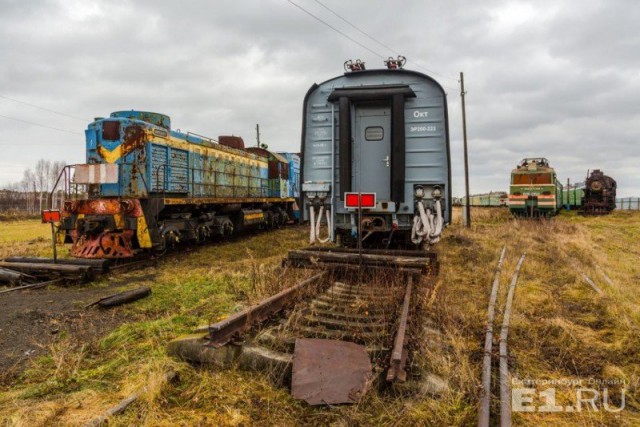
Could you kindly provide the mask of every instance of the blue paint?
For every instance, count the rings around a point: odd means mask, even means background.
[[[172,148],[160,138],[155,138],[157,142],[145,141],[130,142],[123,146],[122,150],[131,150],[114,161],[119,165],[119,182],[115,184],[100,184],[99,196],[114,197],[147,198],[151,193],[162,194],[170,194],[174,197],[293,197],[299,187],[299,159],[296,154],[287,162],[297,162],[296,173],[289,176],[288,194],[281,194],[280,179],[269,179],[269,168],[253,165],[228,159],[230,154],[245,156],[249,160],[268,160],[257,154],[222,146],[204,138],[194,135],[170,130],[170,117],[161,114],[132,110],[113,112],[109,118],[97,120],[89,125],[85,132],[86,142],[87,163],[106,163],[99,150],[112,152],[122,145],[128,130],[130,134],[138,127],[148,133],[153,133],[158,136],[165,135],[188,142],[186,149]],[[120,139],[108,140],[103,138],[103,123],[117,121]],[[203,155],[194,151],[197,146],[206,146],[216,148],[215,156]],[[285,152],[284,157],[290,159]]]

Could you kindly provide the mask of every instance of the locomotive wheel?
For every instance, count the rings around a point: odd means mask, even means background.
[[[200,225],[196,227],[195,234],[195,239],[197,244],[204,244],[211,236],[210,228],[204,225]]]
[[[161,235],[162,237],[161,241],[161,245],[157,247],[154,251],[156,255],[161,256],[165,255],[168,249],[175,247],[179,242],[179,238],[180,234],[179,231],[170,228],[163,231]]]

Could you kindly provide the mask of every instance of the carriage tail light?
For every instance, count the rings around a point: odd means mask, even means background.
[[[376,205],[376,193],[345,193],[345,208],[357,209],[359,207],[367,209],[374,208]]]

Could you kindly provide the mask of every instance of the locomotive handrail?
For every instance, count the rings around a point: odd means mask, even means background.
[[[88,187],[91,184],[83,183],[76,183],[72,182],[73,175],[72,170],[78,166],[82,166],[82,164],[73,164],[71,165],[66,165],[62,168],[54,185],[48,196],[48,204],[50,209],[53,210],[59,208],[54,202],[59,198],[55,197],[57,192],[62,191],[60,205],[62,205],[62,201],[71,197],[71,193],[74,192],[73,199],[77,200],[79,195],[79,190],[80,186]],[[118,170],[118,197],[124,197],[123,184],[123,168],[119,167]],[[139,169],[134,172],[141,178],[147,193],[149,193],[149,187],[143,173]],[[133,163],[119,163],[118,166],[137,166]],[[88,188],[81,192],[88,196]],[[62,184],[63,189],[57,188]]]
[[[151,186],[151,192],[165,194],[168,193],[188,193],[189,187],[193,196],[200,195],[212,197],[254,197],[257,195],[261,197],[268,197],[269,185],[269,179],[245,174],[239,174],[235,169],[231,172],[213,171],[209,169],[180,166],[175,166],[165,163],[156,166],[152,173],[155,177],[155,182]],[[181,170],[185,170],[184,180],[172,179],[167,173],[168,168]],[[209,177],[213,178],[213,182],[196,182],[195,178],[196,172],[209,175]],[[231,194],[220,194],[220,188],[231,190]],[[228,177],[230,182],[224,183],[220,183],[222,177]],[[174,190],[173,185],[184,187],[184,192],[182,189]],[[246,179],[246,184],[241,181],[239,183],[238,178],[242,179]],[[207,188],[213,188],[213,191],[208,191]],[[244,189],[241,194],[239,190]]]
[[[175,166],[165,163],[157,166],[151,172],[151,176],[155,176],[155,182],[147,183],[144,171],[136,168],[125,168],[121,166],[137,166],[133,163],[119,163],[117,197],[127,197],[124,181],[125,174],[130,171],[141,179],[147,194],[152,193],[186,193],[190,192],[193,196],[216,197],[268,197],[270,191],[280,193],[280,188],[271,188],[269,179],[254,175],[238,173],[235,169],[230,172],[191,167]],[[78,199],[81,193],[88,197],[88,183],[72,183],[74,174],[72,170],[81,164],[74,164],[63,167],[59,174],[53,189],[49,192],[48,204],[52,210],[56,208],[56,193],[62,191],[60,203],[69,198]],[[173,170],[183,170],[185,173],[181,179],[172,178],[171,174],[166,173],[169,167]],[[202,177],[207,176],[209,182],[196,182],[196,173],[200,173]],[[226,183],[220,182],[226,177]]]
[[[71,165],[66,165],[62,168],[54,185],[48,196],[48,201],[49,209],[54,210],[56,209],[55,202],[56,198],[54,193],[62,191],[60,203],[62,205],[63,201],[70,197],[73,184],[75,191],[74,199],[78,199],[78,189],[80,185],[87,185],[85,184],[71,183],[72,174],[71,170],[80,165],[78,164],[73,164]],[[61,178],[63,189],[58,189],[58,187],[61,183]]]

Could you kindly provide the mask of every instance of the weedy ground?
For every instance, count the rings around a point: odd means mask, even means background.
[[[16,217],[16,219],[12,218],[0,218],[0,257],[29,255],[40,256],[51,256],[52,251],[51,242],[51,230],[49,224],[42,224],[39,220]]]
[[[306,227],[291,228],[198,249],[190,253],[169,257],[146,273],[117,276],[129,286],[150,285],[154,295],[119,310],[127,321],[109,332],[80,341],[70,334],[60,336],[49,348],[48,354],[32,361],[18,378],[0,388],[0,418],[8,425],[80,425],[98,415],[134,391],[145,387],[142,398],[109,422],[114,425],[475,425],[480,388],[480,371],[487,305],[494,270],[502,245],[508,246],[503,269],[495,330],[499,330],[507,288],[518,257],[527,252],[515,295],[509,342],[511,374],[516,379],[538,381],[535,391],[531,405],[542,406],[546,402],[537,393],[556,387],[556,405],[575,406],[578,386],[565,384],[570,380],[583,380],[583,387],[603,391],[602,381],[609,381],[610,406],[620,406],[621,383],[625,389],[625,409],[617,413],[605,411],[600,397],[597,412],[585,407],[580,411],[514,413],[514,425],[639,425],[638,383],[640,375],[640,295],[637,290],[640,273],[638,238],[640,231],[640,214],[620,211],[605,217],[581,217],[568,212],[548,221],[514,220],[504,209],[474,210],[473,228],[463,229],[457,216],[437,248],[442,269],[433,290],[424,296],[420,318],[441,333],[439,340],[426,333],[424,342],[417,343],[414,364],[425,373],[433,373],[448,381],[449,391],[435,396],[417,386],[412,394],[370,392],[358,405],[311,408],[291,398],[287,389],[272,384],[265,376],[236,369],[220,371],[191,366],[166,356],[166,342],[208,321],[216,321],[294,282],[297,277],[278,268],[288,249],[306,246]],[[18,233],[14,243],[3,240],[0,249],[3,254],[24,244],[26,233]],[[585,282],[582,272],[592,279],[603,292],[598,294]],[[178,372],[178,380],[167,384],[163,375],[168,371]],[[42,228],[41,238],[48,236],[48,226],[25,223],[25,227]],[[87,286],[103,286],[111,278]],[[491,413],[497,414],[498,405],[495,398]]]

